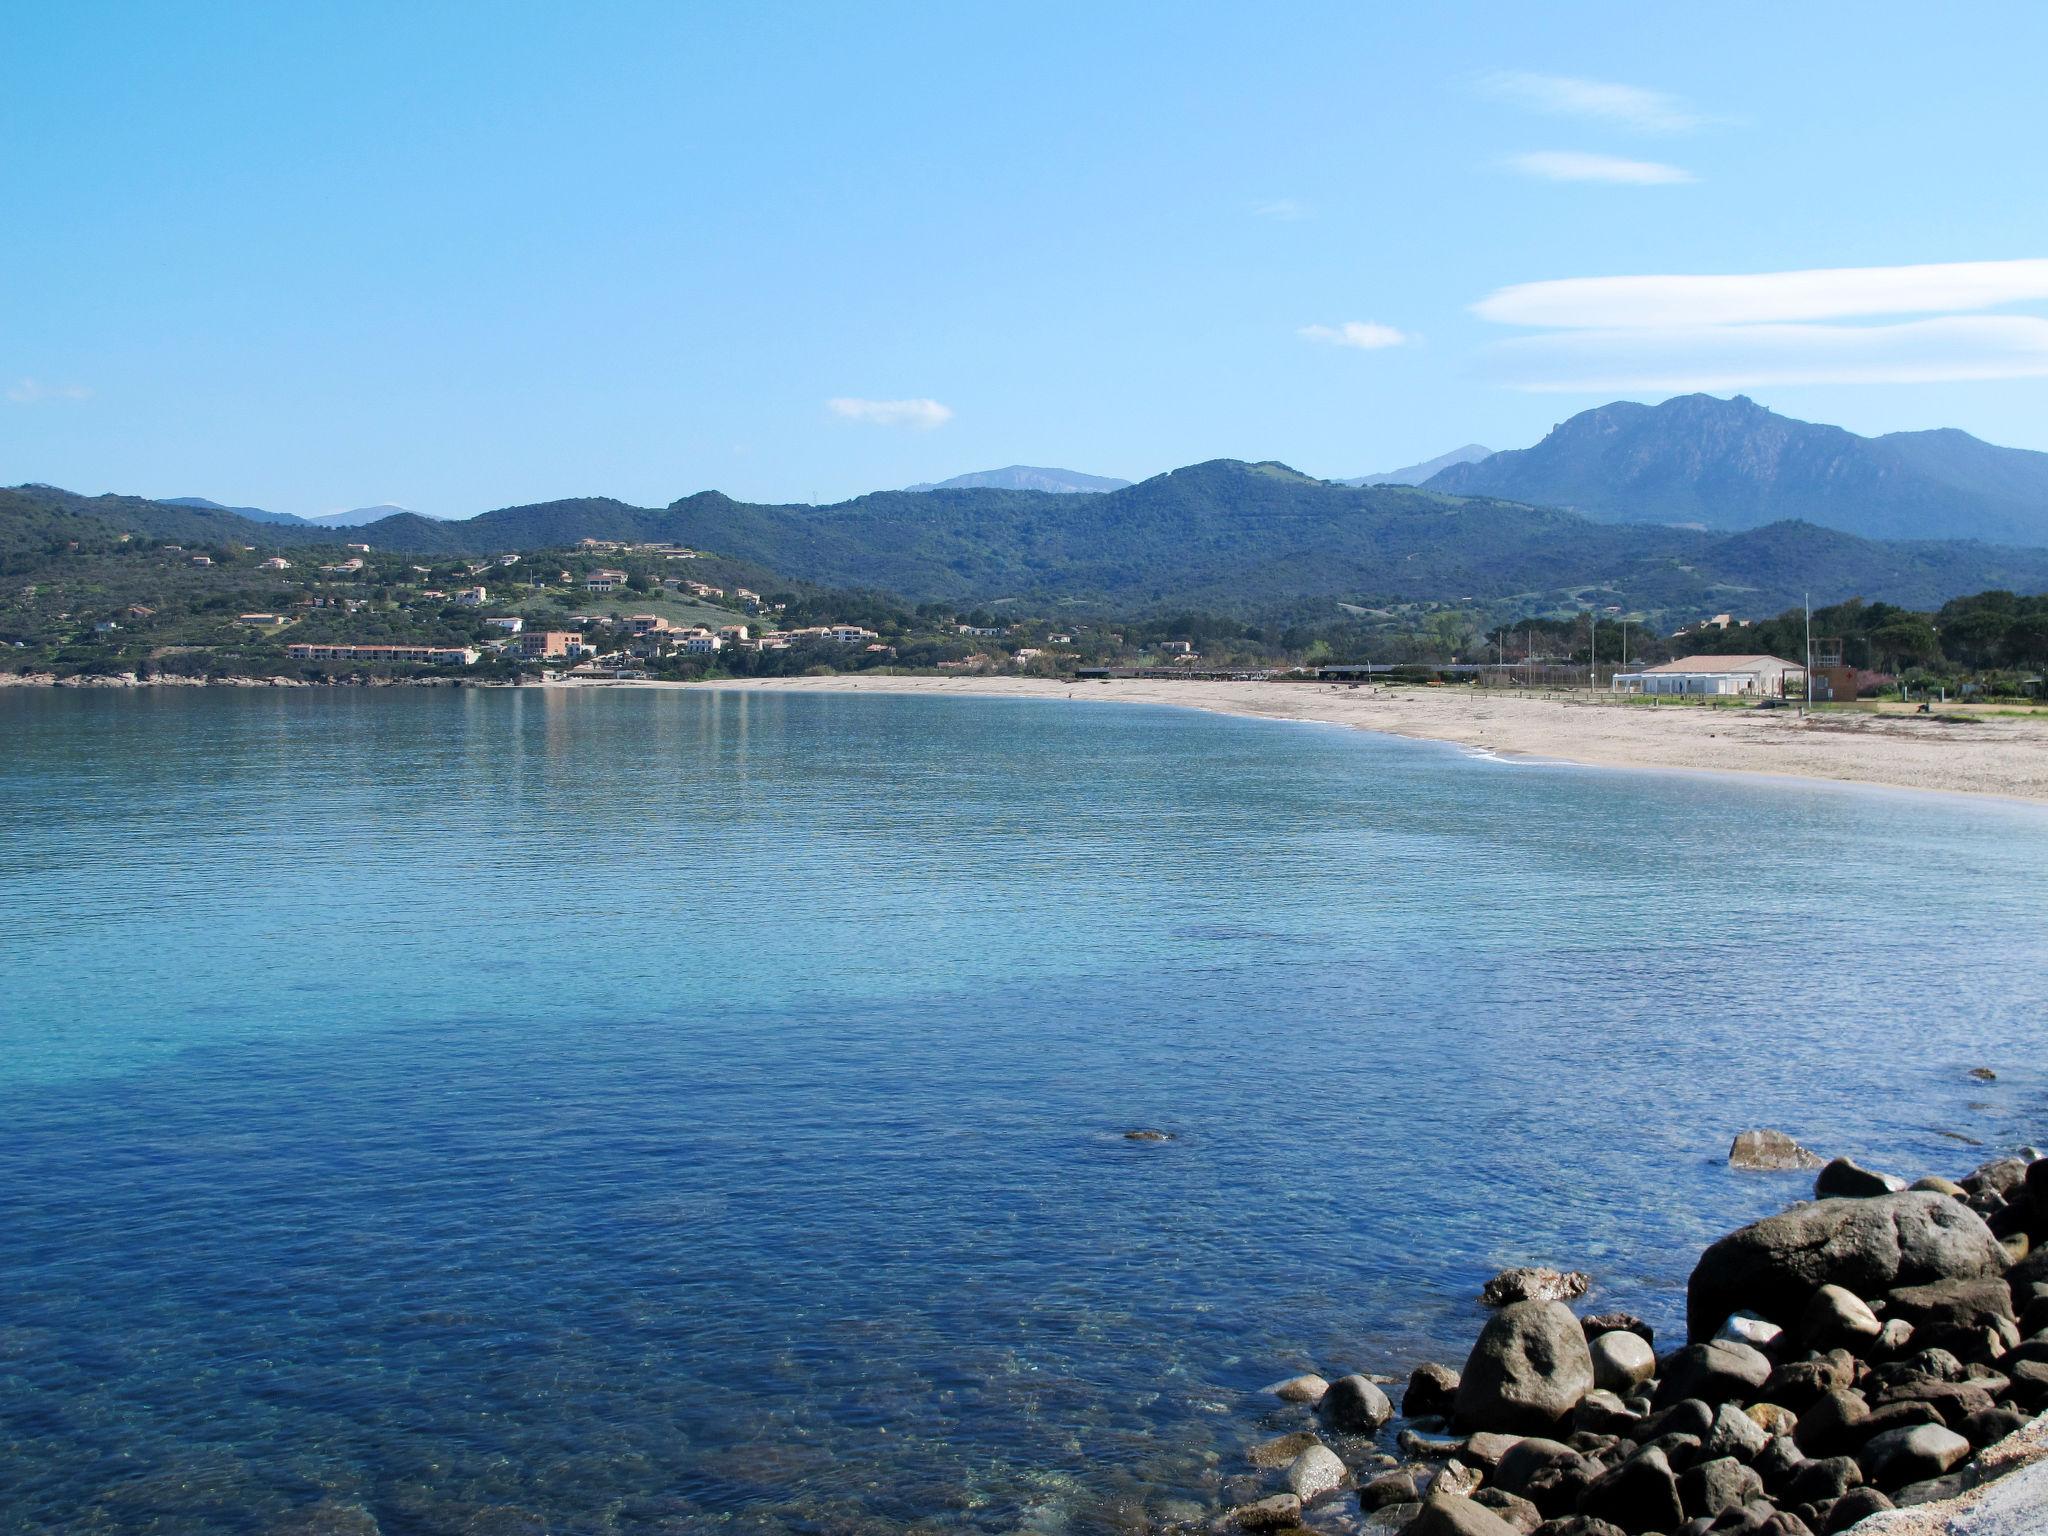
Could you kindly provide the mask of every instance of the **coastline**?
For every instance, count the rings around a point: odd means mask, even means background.
[[[2048,720],[1977,718],[1964,725],[1906,716],[1822,715],[1803,721],[1795,711],[1593,704],[1562,696],[1529,696],[1464,689],[1390,688],[1319,684],[1116,679],[1107,682],[998,677],[962,678],[838,675],[833,677],[729,680],[699,683],[625,682],[614,686],[737,691],[879,692],[967,697],[1059,699],[1182,707],[1243,717],[1332,725],[1454,745],[1507,761],[1529,760],[1638,771],[1747,775],[2048,805]]]
[[[1571,695],[1343,684],[1113,679],[1105,681],[991,676],[955,677],[867,673],[693,682],[635,679],[520,686],[530,689],[623,688],[747,692],[854,692],[1133,704],[1185,708],[1240,717],[1325,725],[1442,743],[1505,762],[1531,761],[1640,772],[1733,775],[2048,805],[2048,718],[1976,717],[1960,722],[1937,716],[1822,714],[1803,720],[1795,710],[1596,704]],[[49,687],[83,691],[163,687],[293,688],[350,687],[512,688],[514,684],[428,675],[335,685],[281,677],[56,677],[40,674],[0,674],[0,690]]]

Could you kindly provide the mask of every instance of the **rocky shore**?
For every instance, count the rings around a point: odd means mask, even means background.
[[[0,673],[0,687],[44,687],[97,690],[105,689],[222,687],[229,688],[428,687],[498,687],[510,684],[444,676],[378,676],[312,680],[283,676],[231,676],[201,677],[161,673],[146,677],[133,673],[93,674]]]
[[[1402,1383],[1360,1375],[1296,1377],[1270,1387],[1272,1438],[1253,1446],[1218,1531],[1383,1533],[1392,1536],[1900,1536],[1921,1532],[2048,1533],[2048,1417],[2048,1321],[2048,1160],[2029,1148],[1960,1177],[1907,1181],[1839,1159],[1820,1166],[1813,1199],[1727,1235],[1704,1250],[1689,1278],[1685,1340],[1664,1343],[1636,1316],[1572,1310],[1592,1281],[1584,1272],[1510,1269],[1486,1287],[1491,1315],[1461,1368],[1425,1362]],[[1788,1139],[1769,1131],[1739,1138],[1730,1159],[1739,1166],[1797,1168],[1820,1161]]]

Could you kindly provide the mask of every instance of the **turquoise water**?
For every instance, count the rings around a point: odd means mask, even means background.
[[[1811,786],[1505,764],[1362,733],[1103,704],[771,693],[334,691],[59,694],[25,690],[0,702],[0,1530],[200,1532],[380,1526],[384,1532],[1134,1530],[1177,1497],[1214,1503],[1262,1421],[1258,1386],[1303,1367],[1399,1371],[1469,1343],[1479,1281],[1509,1261],[1571,1262],[1598,1275],[1596,1299],[1673,1323],[1690,1248],[1793,1195],[1798,1184],[1720,1165],[1734,1131],[1763,1124],[1900,1169],[1956,1171],[2043,1130],[2044,811]]]

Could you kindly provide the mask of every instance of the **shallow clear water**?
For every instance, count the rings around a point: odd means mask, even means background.
[[[1799,1180],[1730,1173],[1720,1161],[1735,1130],[1765,1124],[1908,1171],[1956,1171],[2043,1130],[2044,811],[1797,785],[1514,765],[1360,733],[1110,705],[848,695],[218,691],[0,697],[0,1531],[260,1532],[292,1523],[437,1532],[1135,1528],[1180,1496],[1213,1502],[1265,1420],[1257,1386],[1304,1367],[1398,1371],[1469,1344],[1479,1281],[1508,1261],[1570,1262],[1596,1271],[1597,1300],[1671,1322],[1698,1242],[1795,1195]]]

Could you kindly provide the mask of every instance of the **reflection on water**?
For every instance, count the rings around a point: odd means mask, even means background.
[[[1187,1496],[1213,1505],[1259,1427],[1258,1385],[1302,1367],[1398,1370],[1470,1340],[1477,1283],[1502,1262],[1569,1261],[1599,1275],[1598,1300],[1673,1321],[1686,1248],[1792,1192],[1718,1164],[1733,1131],[1755,1123],[1911,1170],[1961,1168],[2040,1130],[2038,882],[2048,818],[2027,808],[1492,764],[1426,745],[1159,710],[877,695],[223,692],[0,697],[0,1521],[5,1531],[438,1532],[1134,1528]]]

